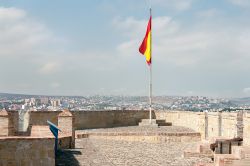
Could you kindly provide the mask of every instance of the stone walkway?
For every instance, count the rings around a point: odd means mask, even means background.
[[[58,166],[96,166],[150,166],[192,166],[198,162],[210,162],[210,159],[206,158],[182,158],[184,149],[190,147],[195,146],[196,143],[158,143],[160,144],[141,142],[134,142],[111,140],[81,138],[83,139],[76,139],[76,149],[72,150],[65,150],[60,153],[57,162]]]
[[[164,142],[160,143],[155,143],[130,141],[98,139],[90,138],[83,138],[79,139],[76,139],[76,149],[70,150],[64,150],[60,152],[56,162],[58,166],[145,166],[149,165],[154,166],[192,166],[198,162],[210,162],[210,158],[183,158],[183,153],[186,148],[195,147],[196,143],[192,142],[193,143],[173,142],[168,143]],[[157,133],[155,134],[164,133],[191,133],[195,131],[184,127],[172,126],[163,126],[159,128],[145,128],[134,126],[132,127],[122,127],[103,129],[99,129],[81,130],[76,132],[76,134],[89,133],[117,133],[115,132],[124,133]]]
[[[129,126],[127,127],[123,127],[105,128],[96,129],[78,130],[76,131],[76,135],[80,134],[84,134],[89,133],[87,134],[96,133],[148,133],[146,134],[151,133],[157,134],[160,133],[194,133],[195,131],[189,128],[184,127],[180,126],[168,126],[150,127],[145,127],[133,126]]]

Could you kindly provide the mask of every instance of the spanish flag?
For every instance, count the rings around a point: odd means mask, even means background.
[[[151,22],[152,16],[150,16],[150,18],[148,22],[147,29],[145,36],[143,40],[139,49],[139,52],[145,56],[146,58],[146,62],[147,60],[148,65],[151,65]]]

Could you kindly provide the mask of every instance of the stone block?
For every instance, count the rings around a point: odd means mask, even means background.
[[[239,158],[242,159],[250,159],[250,147],[248,146],[232,146],[232,154],[233,154]]]
[[[142,120],[139,124],[139,126],[144,127],[158,127],[158,124],[156,123],[156,119],[151,119],[151,123],[150,124],[150,119],[142,119]]]
[[[215,154],[214,157],[214,162],[215,166],[233,166],[233,162],[234,160],[238,160],[240,159],[235,156],[231,154]]]

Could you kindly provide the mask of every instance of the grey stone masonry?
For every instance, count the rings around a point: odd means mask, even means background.
[[[2,110],[0,110],[0,137],[3,136],[8,136],[9,128],[9,124],[8,126],[9,122],[9,119],[7,111],[4,109]]]
[[[139,126],[147,126],[154,127],[158,127],[158,124],[156,123],[156,119],[151,119],[151,121],[150,123],[150,119],[142,119],[142,120],[139,124]]]
[[[59,114],[58,117],[58,125],[59,129],[60,129],[63,131],[58,133],[61,135],[70,135],[71,137],[71,148],[74,148],[75,146],[75,133],[73,125],[73,121],[74,119],[70,111],[69,110],[65,110]]]
[[[237,122],[236,126],[237,130],[237,137],[239,138],[243,138],[243,127],[244,129],[243,120],[243,111],[239,111],[237,114]]]

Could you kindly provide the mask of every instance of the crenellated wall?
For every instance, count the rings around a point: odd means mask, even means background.
[[[74,120],[73,125],[76,130],[82,129],[99,128],[112,127],[127,126],[131,126],[138,125],[141,119],[145,119],[149,117],[149,112],[147,111],[130,110],[122,111],[118,111],[114,110],[112,111],[73,111],[71,112],[74,118]],[[41,125],[47,125],[47,120],[48,120],[57,125],[58,125],[58,115],[63,111],[32,111],[31,110],[29,119],[30,125],[30,126]],[[16,111],[9,111],[9,135],[12,136],[18,135],[18,112]],[[30,127],[29,130],[31,129]]]
[[[242,137],[250,142],[250,137],[248,136],[250,132],[250,116],[246,112],[243,119],[243,116],[236,112],[198,112],[178,111],[174,111],[166,110],[164,111],[153,111],[153,118],[164,119],[168,122],[172,122],[173,125],[178,126],[183,126],[188,127],[198,132],[200,132],[203,139],[208,138],[220,136],[231,137]],[[72,121],[72,127],[77,130],[81,129],[100,128],[112,127],[125,126],[133,126],[137,125],[143,119],[147,119],[149,115],[148,111],[131,110],[127,110],[123,111],[114,110],[112,111],[71,111],[74,121]],[[30,111],[30,126],[37,125],[47,125],[47,120],[48,120],[58,125],[58,115],[63,111],[52,112],[54,111]],[[9,111],[8,114],[9,118],[8,122],[9,132],[9,136],[18,134],[18,111]],[[244,127],[244,136],[243,133],[243,125]]]

